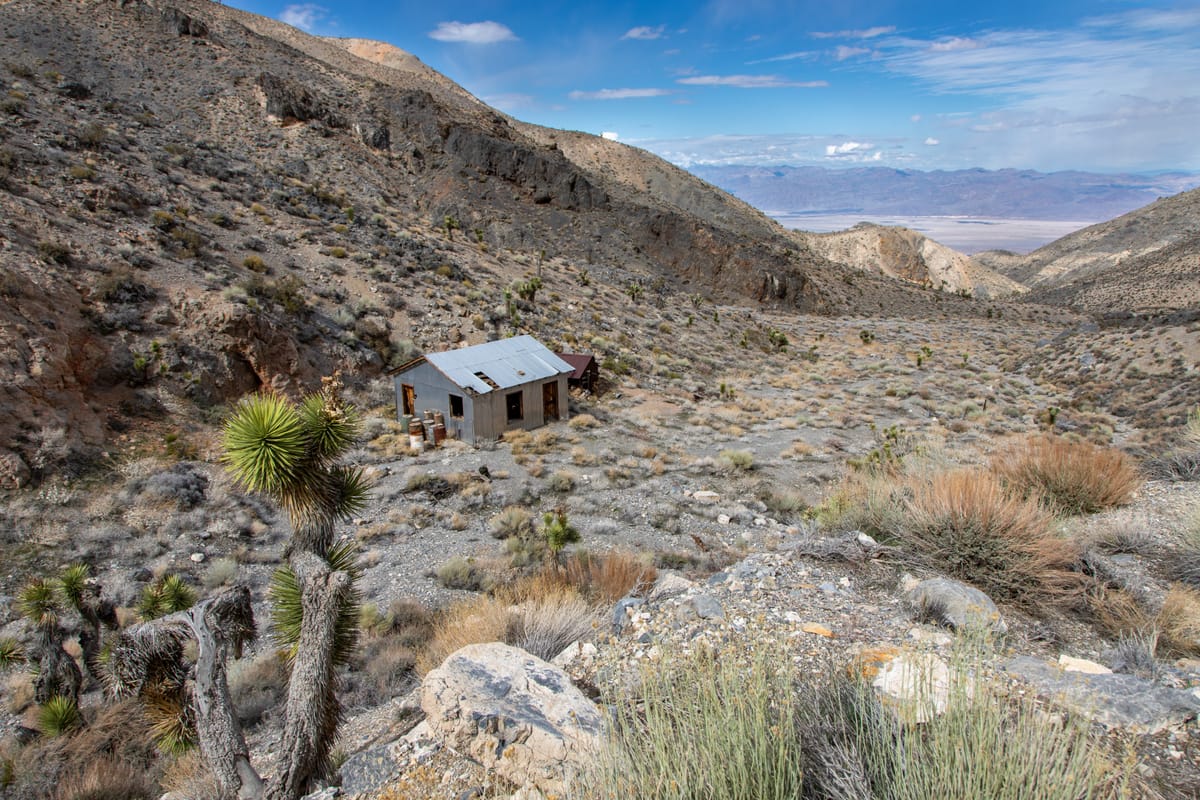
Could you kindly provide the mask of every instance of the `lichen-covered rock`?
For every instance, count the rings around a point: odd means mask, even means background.
[[[957,630],[972,629],[988,629],[1001,635],[1007,631],[1007,626],[994,602],[981,590],[958,581],[946,578],[935,578],[919,582],[906,592],[905,599],[920,618],[927,619]]]
[[[532,784],[545,793],[561,795],[583,766],[596,755],[601,744],[602,716],[597,706],[580,692],[561,669],[519,649],[499,643],[468,645],[449,656],[441,666],[427,674],[421,687],[421,702],[431,734],[518,785]]]
[[[1091,674],[1064,670],[1033,657],[1021,656],[1010,660],[1003,666],[1006,671],[1034,687],[1040,695],[1109,728],[1121,728],[1137,734],[1152,734],[1194,718],[1200,713],[1200,698],[1187,691],[1160,686],[1132,675],[1122,674]]]

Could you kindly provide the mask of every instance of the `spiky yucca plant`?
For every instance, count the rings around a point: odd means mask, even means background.
[[[267,593],[271,601],[272,630],[275,641],[284,651],[289,662],[296,657],[303,620],[301,586],[295,573],[288,565],[275,570]],[[327,559],[331,570],[345,572],[351,576],[352,584],[350,592],[340,608],[336,626],[333,660],[339,666],[348,663],[358,640],[360,628],[361,594],[354,585],[360,575],[356,560],[358,554],[357,543],[351,538],[331,548]]]
[[[144,621],[156,619],[180,611],[186,610],[195,604],[197,597],[195,590],[188,586],[180,575],[172,573],[164,576],[157,581],[145,587],[138,605],[138,613]]]
[[[5,669],[11,666],[24,663],[26,659],[24,651],[19,642],[15,639],[11,637],[0,638],[0,670]]]
[[[38,730],[46,737],[53,738],[67,733],[82,725],[82,719],[75,699],[67,696],[54,696],[39,707],[37,715]]]
[[[243,399],[226,423],[224,433],[224,460],[237,483],[247,490],[268,495],[288,514],[294,532],[288,568],[278,571],[272,581],[276,634],[293,655],[280,766],[266,792],[269,798],[297,797],[329,766],[329,754],[341,716],[335,668],[346,661],[355,643],[359,602],[352,545],[333,547],[335,526],[364,507],[370,485],[361,469],[338,464],[360,433],[360,424],[354,409],[342,399],[340,379],[336,376],[324,380],[321,391],[295,404],[275,394],[261,393]]]
[[[19,607],[23,615],[38,628],[42,630],[58,626],[62,610],[60,601],[52,582],[42,578],[33,578],[22,590],[19,597]]]
[[[299,406],[278,395],[261,393],[242,399],[225,426],[225,462],[237,482],[246,490],[270,495],[288,514],[292,523],[297,547],[324,557],[331,544],[334,525],[362,509],[370,486],[361,469],[342,466],[336,463],[359,435],[360,424],[355,410],[340,399],[340,382],[328,378],[321,392],[305,399]]]

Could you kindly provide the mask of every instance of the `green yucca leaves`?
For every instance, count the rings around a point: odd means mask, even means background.
[[[42,578],[35,578],[26,585],[19,596],[19,606],[23,615],[35,625],[45,628],[51,628],[58,623],[61,611],[59,600],[52,583]]]
[[[72,698],[64,696],[55,696],[39,708],[37,714],[37,728],[44,736],[51,738],[59,736],[69,732],[81,725],[82,719],[76,701]]]
[[[347,663],[357,643],[359,631],[358,621],[362,596],[355,586],[360,573],[356,564],[357,544],[352,538],[330,548],[327,558],[330,570],[348,573],[351,579],[351,589],[341,606],[336,626],[333,654],[334,663],[339,665]],[[272,606],[272,632],[277,643],[285,649],[289,660],[296,655],[303,619],[300,582],[291,567],[280,567],[272,576],[268,591]]]
[[[143,697],[145,713],[151,724],[151,735],[160,749],[167,753],[178,756],[194,747],[197,743],[194,708],[179,693],[147,692]]]
[[[224,458],[236,480],[249,490],[274,494],[288,491],[297,478],[297,474],[308,454],[308,438],[302,418],[293,405],[284,398],[269,394],[255,394],[243,399],[225,425]]]
[[[91,575],[90,567],[84,563],[77,563],[65,568],[59,580],[63,595],[70,605],[77,609],[81,608],[84,593],[88,580]]]
[[[310,438],[315,455],[322,459],[334,459],[348,448],[359,436],[361,427],[358,417],[353,407],[330,399],[324,392],[308,396],[302,403],[299,412],[306,434]]]
[[[14,665],[24,663],[26,659],[23,649],[18,641],[11,637],[4,637],[0,639],[0,669],[4,669]]]
[[[144,588],[138,607],[138,613],[144,621],[155,619],[189,608],[197,601],[196,591],[186,584],[181,576],[174,574],[168,574]]]
[[[362,510],[366,505],[371,485],[370,480],[366,477],[363,469],[355,467],[339,467],[334,469],[332,473],[337,491],[331,506],[334,518],[343,519],[348,518]]]

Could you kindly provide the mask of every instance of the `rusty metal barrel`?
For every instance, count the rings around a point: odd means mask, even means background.
[[[409,423],[409,431],[410,448],[418,451],[424,449],[424,428],[420,419],[414,418]]]

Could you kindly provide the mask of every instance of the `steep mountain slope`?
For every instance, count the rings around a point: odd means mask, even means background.
[[[533,324],[504,295],[512,282],[538,271],[621,295],[634,285],[664,305],[707,301],[758,303],[799,312],[902,315],[979,314],[982,308],[833,263],[752,209],[644,152],[588,136],[541,130],[509,119],[402,52],[377,43],[312,37],[281,23],[199,0],[171,2],[12,0],[0,6],[4,103],[0,119],[0,370],[6,412],[0,423],[0,482],[11,483],[111,453],[114,442],[162,435],[259,386],[289,391],[341,366],[360,381],[413,352],[498,335]],[[632,353],[648,343],[631,337],[621,345]]]
[[[1022,285],[1000,274],[976,264],[968,257],[907,228],[883,226],[861,223],[848,230],[825,234],[799,233],[814,251],[835,262],[877,269],[885,275],[951,292],[971,294],[981,298],[1012,295],[1026,291]]]
[[[1023,257],[1001,252],[979,253],[974,258],[976,263],[1002,273],[1031,287],[1048,289],[1091,279],[1121,263],[1129,267],[1127,278],[1130,287],[1135,289],[1138,296],[1116,301],[1135,305],[1140,302],[1143,277],[1152,284],[1165,280],[1169,283],[1175,273],[1170,270],[1160,275],[1142,275],[1140,267],[1154,262],[1154,254],[1161,252],[1165,255],[1179,244],[1187,251],[1186,243],[1200,233],[1200,190],[1192,190],[1153,203],[1110,221],[1086,228],[1043,247]],[[1156,296],[1170,287],[1165,284],[1149,292]],[[1116,273],[1105,280],[1111,283]],[[1065,301],[1066,295],[1059,294],[1059,299]]]

